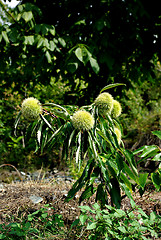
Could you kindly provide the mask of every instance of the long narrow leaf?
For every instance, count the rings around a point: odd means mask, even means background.
[[[111,88],[123,85],[126,86],[126,84],[120,83],[113,83],[115,84],[110,84],[104,87],[100,92],[101,94],[104,90],[105,91]]]
[[[79,132],[78,137],[78,147],[76,153],[76,164],[78,164],[80,160],[80,156],[81,152],[80,154],[81,148],[81,132]]]
[[[137,176],[138,176],[137,166],[133,156],[132,152],[131,152],[128,150],[122,149],[120,150],[128,162],[132,170],[136,177]]]
[[[51,125],[47,120],[41,113],[40,115],[41,119],[45,122],[52,131],[55,132],[55,131]]]
[[[68,147],[70,147],[72,140],[76,131],[76,129],[74,129],[71,134],[69,138],[68,145]]]
[[[57,109],[63,110],[67,115],[69,115],[68,111],[63,107],[57,104],[53,103],[47,103],[42,106],[52,106]]]
[[[101,130],[97,128],[96,131],[97,134],[100,135],[111,147],[111,142],[110,141],[107,137]]]
[[[20,121],[21,111],[20,111],[15,121],[14,128],[14,134],[16,137],[16,132],[19,121]]]
[[[81,176],[74,184],[71,189],[68,193],[68,195],[65,200],[66,202],[67,200],[67,202],[71,200],[80,189],[85,185],[86,181],[87,178],[89,173],[91,162],[92,161],[88,161]]]
[[[40,146],[41,142],[42,130],[43,122],[41,122],[40,126],[37,132],[37,140]]]
[[[138,176],[133,173],[133,172],[125,162],[124,163],[124,169],[128,176],[138,184],[139,184],[138,177]]]
[[[130,182],[123,172],[121,172],[120,177],[124,183],[128,188],[130,191],[131,193],[132,191],[132,186]]]
[[[48,143],[57,135],[60,133],[63,128],[63,124],[61,127],[54,132],[48,141]]]

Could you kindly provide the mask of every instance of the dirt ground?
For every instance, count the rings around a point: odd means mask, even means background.
[[[3,184],[3,188],[0,189],[0,224],[6,222],[8,218],[13,217],[20,217],[22,218],[42,207],[46,204],[50,203],[54,208],[53,213],[62,214],[65,224],[69,225],[79,216],[80,212],[78,201],[80,193],[77,194],[75,198],[69,202],[64,202],[65,198],[73,183],[69,181],[62,181],[64,180],[58,182],[54,180],[50,180],[50,182],[36,181],[23,182],[19,182],[8,184]],[[137,204],[148,214],[152,211],[156,211],[157,214],[161,215],[161,192],[156,192],[153,190],[148,190],[141,198],[138,193],[134,194],[134,199]],[[122,202],[122,209],[127,210],[130,206],[129,199],[125,198]],[[30,197],[34,195],[43,199],[40,203],[35,204],[31,201]],[[80,203],[82,205],[88,205],[91,207],[95,201],[94,196],[87,202]]]

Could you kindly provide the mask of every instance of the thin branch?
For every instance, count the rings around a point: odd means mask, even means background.
[[[2,164],[1,166],[0,164],[0,168],[5,166],[9,166],[14,168],[16,171],[21,181],[23,181],[23,180],[20,173],[16,167],[10,164]]]

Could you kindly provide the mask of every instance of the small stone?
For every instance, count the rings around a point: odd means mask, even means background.
[[[37,204],[43,201],[43,198],[41,197],[39,197],[35,195],[32,195],[28,198],[35,204]]]

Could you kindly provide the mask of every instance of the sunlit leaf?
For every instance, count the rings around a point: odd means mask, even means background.
[[[40,116],[42,119],[53,132],[55,132],[53,128],[49,122],[47,120],[41,113]]]
[[[75,54],[78,59],[82,62],[83,62],[83,55],[82,48],[78,47],[75,51]]]
[[[99,65],[98,64],[97,60],[92,57],[90,57],[90,60],[89,58],[91,66],[93,70],[97,75],[100,69]]]
[[[7,42],[5,43],[9,43],[9,39],[7,35],[6,31],[2,31],[2,35],[3,39]]]
[[[161,131],[153,131],[151,132],[155,135],[160,139],[161,139]]]
[[[22,17],[26,22],[30,21],[33,17],[33,13],[30,11],[26,12],[25,11],[22,15]]]
[[[49,64],[50,63],[52,62],[51,56],[49,52],[50,51],[46,51],[45,55]]]
[[[115,84],[110,84],[104,87],[100,92],[100,93],[109,89],[115,87],[123,85],[126,86],[126,84],[120,83],[113,83]]]

